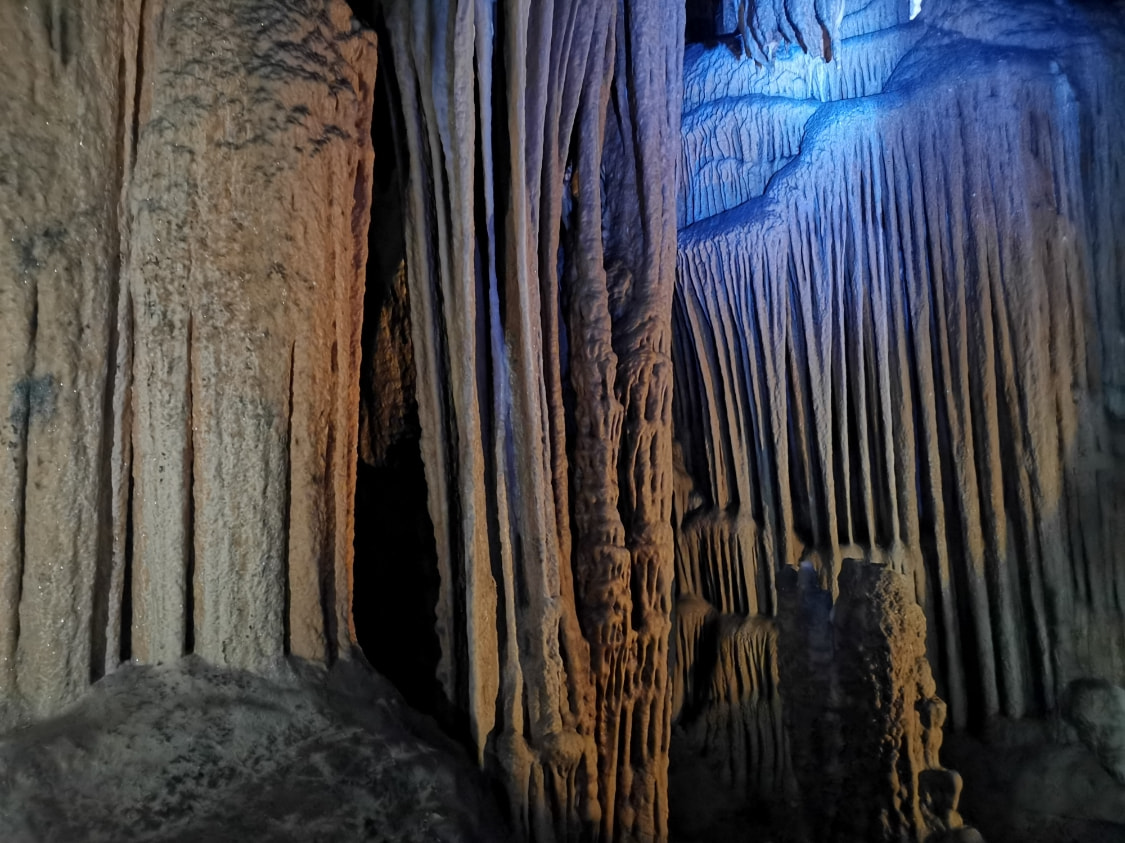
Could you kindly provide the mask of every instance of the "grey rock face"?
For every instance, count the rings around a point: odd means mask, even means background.
[[[14,843],[166,841],[460,841],[503,840],[509,838],[470,759],[438,732],[433,724],[413,714],[383,680],[358,665],[340,665],[331,672],[305,667],[278,684],[240,671],[216,669],[193,657],[169,666],[126,666],[95,685],[82,702],[58,717],[0,739],[0,839]]]
[[[1093,679],[1080,679],[1070,683],[1063,698],[1062,711],[1064,719],[1074,727],[1080,739],[1095,755],[1101,764],[1120,784],[1125,785],[1125,689],[1105,680]]]

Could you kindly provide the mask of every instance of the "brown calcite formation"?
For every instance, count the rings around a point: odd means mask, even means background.
[[[715,620],[715,657],[708,686],[700,695],[700,713],[685,726],[686,741],[712,764],[719,766],[719,778],[743,796],[749,804],[765,801],[779,802],[792,797],[794,789],[788,738],[783,718],[782,693],[779,671],[777,626],[772,618],[757,616],[723,615]]]
[[[748,839],[802,840],[801,807],[784,713],[776,621],[772,617],[719,614],[702,599],[686,594],[677,603],[677,641],[670,791],[672,808],[670,822],[674,839],[697,840]]]
[[[961,786],[959,774],[941,768],[939,758],[946,705],[938,697],[926,654],[925,617],[906,578],[886,566],[862,560],[846,560],[839,578],[837,600],[819,586],[811,564],[782,576],[780,622],[780,676],[785,697],[785,719],[792,746],[792,757],[809,838],[820,842],[925,840],[928,835],[961,828],[962,820],[956,810]]]
[[[325,660],[351,647],[349,589],[358,396],[359,343],[372,156],[369,134],[376,58],[372,34],[357,29],[342,2],[314,10],[297,3],[171,3],[147,5],[143,26],[136,162],[128,195],[131,233],[126,262],[135,350],[131,403],[134,476],[133,653],[148,662],[175,658],[190,648],[214,663],[263,670],[285,653]]]
[[[0,4],[0,71],[5,89],[0,101],[0,728],[25,715],[44,716],[77,697],[117,651],[118,643],[107,635],[111,549],[116,535],[110,517],[112,489],[124,473],[115,465],[114,380],[120,366],[118,342],[120,228],[117,213],[124,159],[123,132],[129,113],[119,61],[129,41],[125,3],[73,4],[61,3]]]
[[[375,65],[374,36],[358,28],[344,3],[242,2],[5,5],[0,11],[4,43],[0,64],[13,96],[3,98],[0,271],[0,386],[4,442],[0,488],[7,503],[0,518],[0,694],[4,723],[51,714],[124,659],[164,662],[193,651],[216,664],[269,672],[288,654],[325,662],[350,651],[351,517],[356,448],[359,333],[371,185],[370,123]]]
[[[422,449],[442,582],[436,613],[442,657],[437,671],[445,693],[467,717],[481,761],[505,783],[516,825],[537,839],[662,839],[666,836],[672,560],[671,351],[670,310],[675,257],[675,194],[672,173],[678,142],[683,3],[650,0],[612,4],[567,0],[466,5],[455,17],[441,3],[386,3],[386,19],[395,61],[409,164],[405,234]]]
[[[341,0],[33,0],[0,4],[0,635],[0,731],[37,722],[8,746],[50,780],[101,733],[118,763],[135,755],[137,728],[173,761],[188,735],[160,714],[217,706],[253,746],[253,759],[218,740],[213,757],[250,784],[259,770],[300,771],[324,750],[336,782],[363,790],[352,749],[336,737],[276,761],[269,748],[332,676],[371,680],[355,646],[353,540],[365,544],[367,585],[402,611],[364,629],[419,641],[385,663],[465,744],[505,798],[513,837],[541,842],[668,840],[670,792],[721,817],[724,837],[777,830],[817,843],[976,839],[957,814],[961,780],[938,759],[946,717],[957,727],[1045,713],[1060,704],[1106,767],[1118,773],[1125,739],[1102,728],[1118,718],[1125,670],[1125,569],[1115,557],[1125,522],[1125,237],[1125,41],[1096,9],[1075,17],[1053,2],[935,0],[919,20],[911,0],[727,0],[690,3],[692,27],[711,14],[714,40],[684,48],[684,0],[386,0],[353,4],[380,31],[384,82],[376,89],[376,38]],[[380,781],[440,765],[426,740],[400,742],[411,763],[380,765]],[[399,516],[410,548],[382,554],[378,524]],[[295,688],[310,682],[259,723],[239,707]],[[505,836],[475,809],[456,821],[457,835]],[[308,819],[338,827],[361,828],[352,804]],[[379,786],[378,806],[405,835],[414,823]],[[364,694],[347,716],[365,719],[394,696]],[[66,707],[111,671],[84,714]],[[135,723],[109,710],[128,698],[145,709]],[[253,826],[214,787],[226,821]],[[684,840],[715,833],[699,815]],[[191,814],[191,785],[168,804]],[[210,694],[233,679],[253,694]],[[99,826],[125,821],[100,802]],[[427,780],[417,798],[441,801]],[[378,756],[379,729],[362,748]]]

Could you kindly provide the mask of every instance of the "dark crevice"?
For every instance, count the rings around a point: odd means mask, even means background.
[[[195,503],[194,499],[195,459],[196,446],[194,432],[193,340],[194,326],[193,316],[189,315],[187,324],[186,385],[186,445],[185,468],[186,472],[185,529],[184,614],[184,654],[194,653],[195,639],[195,607],[194,592],[195,570]]]
[[[29,324],[27,373],[24,382],[16,387],[22,391],[15,396],[20,415],[17,441],[22,447],[22,460],[20,466],[20,476],[16,496],[18,502],[17,573],[16,580],[18,589],[14,606],[19,607],[22,602],[26,564],[26,526],[28,507],[27,497],[30,471],[30,425],[32,414],[31,389],[35,366],[39,308],[39,289],[36,283],[32,298],[32,309]],[[18,646],[20,635],[20,611],[14,612],[13,627],[13,647]]]
[[[288,404],[286,420],[286,454],[289,463],[285,475],[284,508],[283,514],[284,524],[284,535],[289,537],[291,528],[292,504],[294,386],[295,358],[295,342],[291,344],[289,356]],[[284,596],[284,609],[282,613],[283,633],[283,652],[288,656],[291,651],[291,616],[293,612],[290,576],[291,567],[290,550],[290,541],[283,543],[282,573]]]
[[[114,536],[116,529],[114,518],[114,440],[117,429],[117,417],[114,410],[114,398],[122,365],[118,357],[122,352],[117,308],[106,315],[108,340],[102,400],[102,420],[98,464],[99,488],[106,491],[97,498],[98,518],[94,573],[94,603],[91,618],[90,682],[97,681],[106,671],[110,642],[108,625],[113,594]],[[114,286],[109,301],[117,302],[122,292],[121,267],[119,255],[115,253],[110,275]]]
[[[380,20],[374,21],[379,40],[379,70],[376,81],[371,137],[375,152],[372,182],[372,221],[369,231],[360,374],[360,438],[356,482],[353,581],[353,616],[358,643],[372,666],[394,683],[411,706],[438,717],[448,730],[456,732],[454,716],[436,678],[441,652],[436,630],[436,610],[440,586],[434,528],[429,516],[427,486],[420,448],[421,430],[415,394],[413,348],[405,276],[404,185],[406,162],[400,124],[397,87],[389,46],[390,40]]]
[[[125,550],[123,564],[120,615],[120,629],[119,660],[123,663],[132,659],[132,617],[133,613],[132,596],[132,580],[133,564],[132,553],[134,529],[133,518],[134,480],[130,471],[128,481],[128,489],[124,543]]]
[[[145,40],[147,25],[147,0],[140,0],[138,35],[133,98],[132,119],[130,145],[129,168],[135,167],[140,128],[140,106],[144,76],[144,62]]]
[[[327,643],[327,657],[330,664],[339,659],[339,631],[335,597],[337,593],[335,541],[340,514],[336,510],[336,496],[330,493],[326,498],[327,520],[327,532],[332,538],[332,553],[322,554],[320,574],[320,604]],[[334,419],[328,423],[323,463],[326,471],[334,470],[337,447],[337,426]],[[331,383],[339,383],[338,341],[334,340],[331,347]],[[338,326],[334,318],[332,326],[332,337],[338,336]]]

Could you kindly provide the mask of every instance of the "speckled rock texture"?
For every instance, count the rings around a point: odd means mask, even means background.
[[[374,35],[358,26],[344,2],[58,2],[0,5],[1,64],[7,92],[0,105],[0,497],[0,727],[52,714],[125,659],[167,661],[193,651],[217,664],[271,672],[290,654],[327,663],[350,652],[352,519],[358,408],[360,323],[371,192],[371,111],[376,62]]]
[[[209,667],[195,656],[161,666],[128,665],[96,684],[80,703],[54,718],[0,738],[0,838],[9,843],[127,843],[131,841],[262,841],[268,843],[323,841],[499,841],[510,839],[490,794],[470,758],[426,720],[410,711],[386,682],[359,664],[340,664],[330,671],[309,666],[292,669],[282,682],[272,682],[242,671]]]

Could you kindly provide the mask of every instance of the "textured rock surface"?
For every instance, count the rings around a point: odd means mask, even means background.
[[[1083,744],[1092,751],[1107,772],[1120,784],[1125,785],[1125,690],[1106,680],[1075,680],[1068,686],[1064,695],[1061,708],[1064,719],[1074,728]]]
[[[1102,768],[1093,752],[1051,724],[1035,720],[1013,721],[998,720],[978,738],[962,732],[949,735],[942,749],[943,759],[964,774],[962,808],[984,834],[989,843],[1114,843],[1125,838],[1125,790]]]
[[[779,611],[778,569],[804,562],[803,575],[820,588],[820,627],[783,622],[803,667],[779,685],[795,769],[821,825],[803,831],[775,821],[776,833],[799,839],[909,837],[942,827],[959,780],[941,771],[928,743],[941,717],[920,728],[907,698],[935,698],[927,667],[913,680],[902,664],[873,674],[865,666],[878,634],[851,652],[838,646],[840,572],[846,558],[867,558],[902,574],[926,618],[926,651],[955,725],[979,723],[997,715],[1050,711],[1074,675],[1123,675],[1123,569],[1113,552],[1122,537],[1121,432],[1116,405],[1122,312],[1117,303],[1125,264],[1118,235],[1123,151],[1122,38],[1110,11],[1061,4],[929,3],[915,20],[915,4],[848,4],[831,63],[784,37],[763,62],[747,61],[723,44],[698,44],[686,49],[680,192],[680,266],[675,313],[675,421],[683,468],[676,481],[677,650],[673,755],[687,780],[707,775],[698,728],[726,710],[714,701],[708,677],[727,683],[726,699],[755,686],[769,659],[725,669],[715,624],[721,613],[771,617]],[[883,674],[882,695],[903,705],[850,727],[817,719],[826,704],[845,720],[865,711],[865,689],[849,693],[832,676],[863,682]],[[850,754],[865,761],[849,772],[867,807],[896,792],[883,825],[812,777],[840,782],[845,731]],[[747,806],[728,828],[769,807],[745,786],[729,795]],[[777,742],[768,731],[729,756],[747,763]],[[907,773],[870,747],[896,746]],[[674,773],[673,795],[705,791]],[[751,765],[726,777],[752,781]],[[682,828],[703,837],[706,823]]]
[[[787,819],[800,811],[797,783],[791,768],[791,754],[782,708],[776,626],[772,619],[732,614],[719,616],[699,598],[686,597],[680,601],[678,630],[701,627],[693,641],[697,657],[677,663],[691,665],[696,676],[689,676],[682,697],[692,703],[690,710],[673,709],[679,720],[672,737],[672,828],[675,840],[734,839],[752,834],[771,837],[787,825],[795,832],[801,823]],[[706,682],[705,688],[694,687],[696,682]],[[678,647],[684,650],[685,642],[681,636]]]
[[[6,91],[0,99],[0,728],[25,714],[43,716],[78,695],[103,669],[107,654],[116,655],[117,642],[107,639],[106,622],[111,602],[107,587],[113,535],[109,510],[112,483],[124,473],[111,467],[114,433],[111,413],[118,327],[120,238],[117,213],[123,157],[122,128],[129,120],[118,64],[130,36],[123,4],[0,4],[0,70]]]
[[[547,839],[664,840],[674,711],[678,757],[735,832],[762,806],[784,823],[797,780],[826,793],[787,833],[888,840],[955,826],[959,780],[937,763],[943,693],[957,725],[1051,710],[1075,676],[1125,677],[1125,572],[1120,563],[1125,441],[1124,189],[1125,45],[1109,9],[1048,3],[938,1],[916,20],[917,3],[792,0],[699,3],[722,20],[711,43],[682,52],[683,3],[672,0],[384,2],[375,16],[396,71],[386,90],[399,167],[389,184],[373,184],[371,129],[376,44],[340,1],[123,0],[93,5],[43,0],[0,7],[7,96],[0,100],[0,637],[0,728],[54,714],[124,660],[171,661],[192,652],[218,664],[284,677],[287,654],[332,664],[352,651],[352,504],[359,456],[379,480],[356,504],[382,508],[397,476],[411,483],[385,517],[428,499],[410,527],[426,538],[402,563],[417,579],[368,580],[384,601],[409,586],[408,628],[387,613],[371,634],[419,641],[415,692],[447,710],[505,791],[516,835]],[[376,255],[362,372],[363,270],[369,242]],[[800,563],[806,607],[795,609],[778,587]],[[371,192],[388,201],[368,238]],[[841,784],[850,776],[863,802],[851,810]],[[364,560],[381,577],[397,562]]]
[[[780,44],[798,45],[813,57],[826,61],[831,60],[845,14],[846,0],[688,0],[689,38],[699,39],[737,33],[741,38],[740,51],[762,63],[770,62]],[[895,0],[873,0],[872,6],[892,5]]]
[[[170,2],[146,5],[142,23],[136,159],[128,192],[129,231],[125,270],[134,349],[130,401],[133,464],[132,655],[151,662],[193,651],[216,663],[266,670],[286,652],[310,659],[332,659],[352,646],[350,590],[360,328],[372,161],[369,135],[376,59],[372,34],[355,29],[346,5]]]
[[[844,557],[858,553],[905,573],[927,615],[930,659],[955,724],[1052,709],[1070,677],[1122,674],[1124,568],[1116,560],[1122,520],[1121,429],[1114,408],[1121,311],[1115,303],[1123,269],[1120,239],[1111,233],[1120,211],[1122,100],[1120,34],[1092,11],[1072,14],[1051,4],[990,5],[991,13],[962,9],[842,41],[838,61],[863,56],[856,82],[809,89],[798,57],[758,69],[720,49],[687,53],[685,123],[694,134],[702,111],[733,96],[747,107],[772,90],[761,120],[778,134],[757,148],[777,151],[764,192],[730,208],[704,172],[684,175],[693,223],[682,229],[676,309],[676,429],[701,505],[693,519],[730,538],[686,541],[694,527],[685,520],[677,570],[704,570],[714,562],[709,546],[744,546],[730,575],[705,578],[697,595],[718,607],[731,604],[769,615],[776,604],[773,561],[810,560],[831,592]],[[714,144],[736,140],[729,107],[713,110]],[[733,597],[709,583],[745,589]],[[813,113],[794,139],[795,124]]]
[[[127,657],[159,662],[194,651],[217,663],[270,671],[287,653],[327,661],[352,647],[349,583],[358,379],[359,321],[371,181],[371,87],[375,69],[374,38],[356,27],[343,2],[155,2],[4,4],[2,69],[14,96],[3,98],[0,266],[0,387],[4,444],[0,486],[6,504],[0,530],[0,725],[50,714]]]
[[[836,601],[817,583],[815,571],[809,563],[783,577],[780,623],[780,678],[785,700],[785,718],[793,749],[793,767],[800,789],[809,839],[820,841],[879,841],[924,840],[932,833],[958,829],[963,824],[956,810],[962,783],[957,773],[942,769],[939,758],[946,705],[938,699],[925,648],[925,619],[905,578],[885,566],[855,559],[844,562]]]
[[[431,724],[405,707],[387,683],[359,666],[339,666],[326,676],[316,669],[278,685],[243,672],[210,668],[193,656],[182,662],[156,667],[127,666],[98,683],[81,703],[57,717],[0,739],[0,836],[6,841],[239,841],[367,840],[372,841],[471,841],[508,839],[509,834],[471,761]]]
[[[503,779],[516,825],[537,839],[664,839],[666,833],[672,557],[671,518],[671,300],[675,259],[674,163],[678,140],[683,4],[669,0],[631,0],[621,3],[513,0],[499,4],[461,3],[448,15],[445,3],[386,3],[407,150],[406,260],[424,461],[441,583],[436,615],[441,654],[437,675],[447,696],[466,716],[482,761]]]

